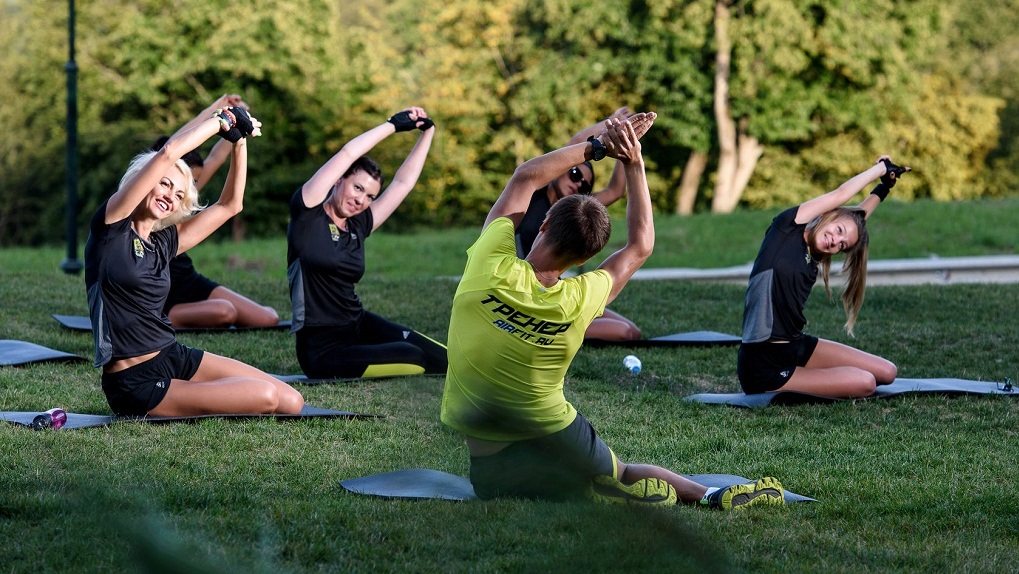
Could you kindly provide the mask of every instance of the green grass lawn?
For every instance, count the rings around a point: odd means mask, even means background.
[[[685,507],[650,509],[510,500],[467,503],[381,500],[344,493],[338,481],[403,468],[428,467],[466,476],[469,461],[462,440],[438,421],[442,379],[422,377],[298,387],[311,405],[387,415],[376,420],[207,420],[194,424],[153,425],[123,423],[107,428],[44,432],[0,425],[0,572],[72,569],[79,572],[546,572],[1015,572],[1019,561],[1019,506],[1013,497],[1018,460],[1019,402],[1009,397],[903,396],[895,399],[745,410],[685,402],[690,393],[736,391],[735,348],[638,349],[644,371],[633,377],[620,364],[633,348],[582,348],[568,376],[566,394],[624,460],[656,463],[683,472],[778,476],[788,488],[820,502],[728,513]],[[897,363],[903,378],[946,377],[1019,382],[1017,354],[1019,285],[872,286],[852,340],[842,332],[842,309],[816,292],[807,307],[809,332],[881,354]],[[358,289],[368,308],[445,341],[454,282],[476,229],[396,235],[383,231],[370,240],[369,271]],[[982,203],[887,205],[875,217],[872,242],[874,258],[1015,253],[1019,200]],[[91,358],[91,335],[63,330],[49,314],[87,314],[83,278],[60,273],[61,248],[0,250],[1,339],[21,339]],[[648,337],[696,329],[739,333],[744,287],[641,280],[628,286],[612,308],[636,320]],[[653,266],[716,267],[749,262],[772,213],[744,212],[722,217],[660,218]],[[82,413],[109,413],[91,364],[52,364],[0,369],[1,410],[42,410],[55,406]],[[192,253],[200,270],[290,315],[285,278],[285,242],[256,239],[242,244],[203,244]],[[283,332],[180,335],[184,343],[246,361],[273,373],[299,373],[290,333]]]

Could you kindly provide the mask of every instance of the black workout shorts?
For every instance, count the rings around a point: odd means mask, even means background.
[[[796,340],[782,343],[777,342],[745,343],[740,346],[737,365],[737,375],[743,391],[747,394],[754,394],[775,391],[786,384],[797,366],[805,366],[817,346],[818,338],[808,335],[803,335]]]
[[[614,454],[579,412],[574,422],[564,429],[550,435],[530,440],[515,442],[493,455],[471,458],[470,479],[478,498],[515,497],[559,500],[584,497],[589,490],[592,477],[598,475],[613,475],[615,470]]]
[[[120,371],[102,374],[102,388],[107,398],[108,403],[115,414],[126,416],[141,416],[157,406],[164,398],[172,379],[190,380],[198,370],[204,355],[204,351],[190,348],[176,341],[153,358]]]
[[[214,289],[220,285],[216,282],[196,272],[192,272],[186,275],[174,277],[167,299],[164,305],[164,313],[168,313],[173,306],[185,303],[190,303],[207,300]]]

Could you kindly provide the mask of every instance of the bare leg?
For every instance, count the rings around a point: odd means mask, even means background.
[[[199,328],[224,328],[233,325],[237,318],[237,310],[229,301],[222,299],[207,299],[207,300],[188,303],[181,303],[173,306],[169,311],[168,316],[173,326],[180,328],[186,327]]]
[[[227,327],[233,325],[244,327],[260,327],[277,325],[279,318],[278,313],[272,308],[258,303],[223,286],[216,286],[207,300],[190,303],[184,303],[173,306],[168,315],[172,324],[178,327]]]
[[[198,370],[191,380],[173,380],[165,397],[149,414],[157,416],[182,416],[206,414],[298,414],[305,403],[300,393],[285,383],[251,366],[235,360],[206,352]]]
[[[658,478],[666,481],[672,485],[676,490],[679,501],[690,504],[698,503],[707,491],[707,487],[699,484],[678,474],[658,466],[645,464],[626,464],[619,460],[619,481],[628,485],[645,478]]]
[[[279,316],[276,310],[271,307],[262,305],[223,286],[217,286],[210,295],[210,299],[220,299],[228,301],[236,308],[237,315],[234,325],[248,327],[268,327],[276,325],[279,321]]]
[[[585,333],[585,338],[590,338],[606,340],[635,340],[640,339],[642,335],[640,330],[635,323],[620,314],[606,308],[604,314],[600,317],[594,320]]]
[[[837,342],[820,339],[816,348],[805,367],[797,367],[787,383],[779,390],[796,391],[834,398],[859,398],[869,396],[875,392],[876,386],[893,382],[898,373],[895,364],[880,357]]]

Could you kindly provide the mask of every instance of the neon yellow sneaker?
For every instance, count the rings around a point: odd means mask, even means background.
[[[621,503],[657,505],[675,505],[677,501],[677,494],[675,488],[665,480],[656,478],[647,478],[639,480],[630,485],[624,484],[610,476],[596,476],[592,481],[592,497],[596,502],[613,504]]]
[[[785,503],[783,488],[778,480],[772,477],[764,477],[755,482],[732,485],[713,492],[708,498],[708,506],[715,509],[728,510],[745,508],[756,505],[781,505]]]

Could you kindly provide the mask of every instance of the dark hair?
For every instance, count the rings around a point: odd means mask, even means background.
[[[563,262],[575,265],[585,261],[602,250],[607,243],[611,232],[611,224],[606,208],[601,202],[589,195],[574,194],[565,197],[557,201],[548,212],[544,237],[554,252]]]
[[[183,155],[181,158],[190,168],[200,167],[204,167],[204,160],[197,150],[191,150]],[[170,138],[167,136],[161,136],[152,144],[151,148],[153,151],[157,151],[163,147]]]
[[[594,188],[596,175],[593,167],[593,163],[590,161],[584,161],[581,165],[587,166],[591,172],[591,179],[590,184],[592,188]]]
[[[341,178],[345,178],[360,170],[379,182],[380,194],[384,185],[381,167],[374,159],[366,155],[360,157],[351,164]]]

